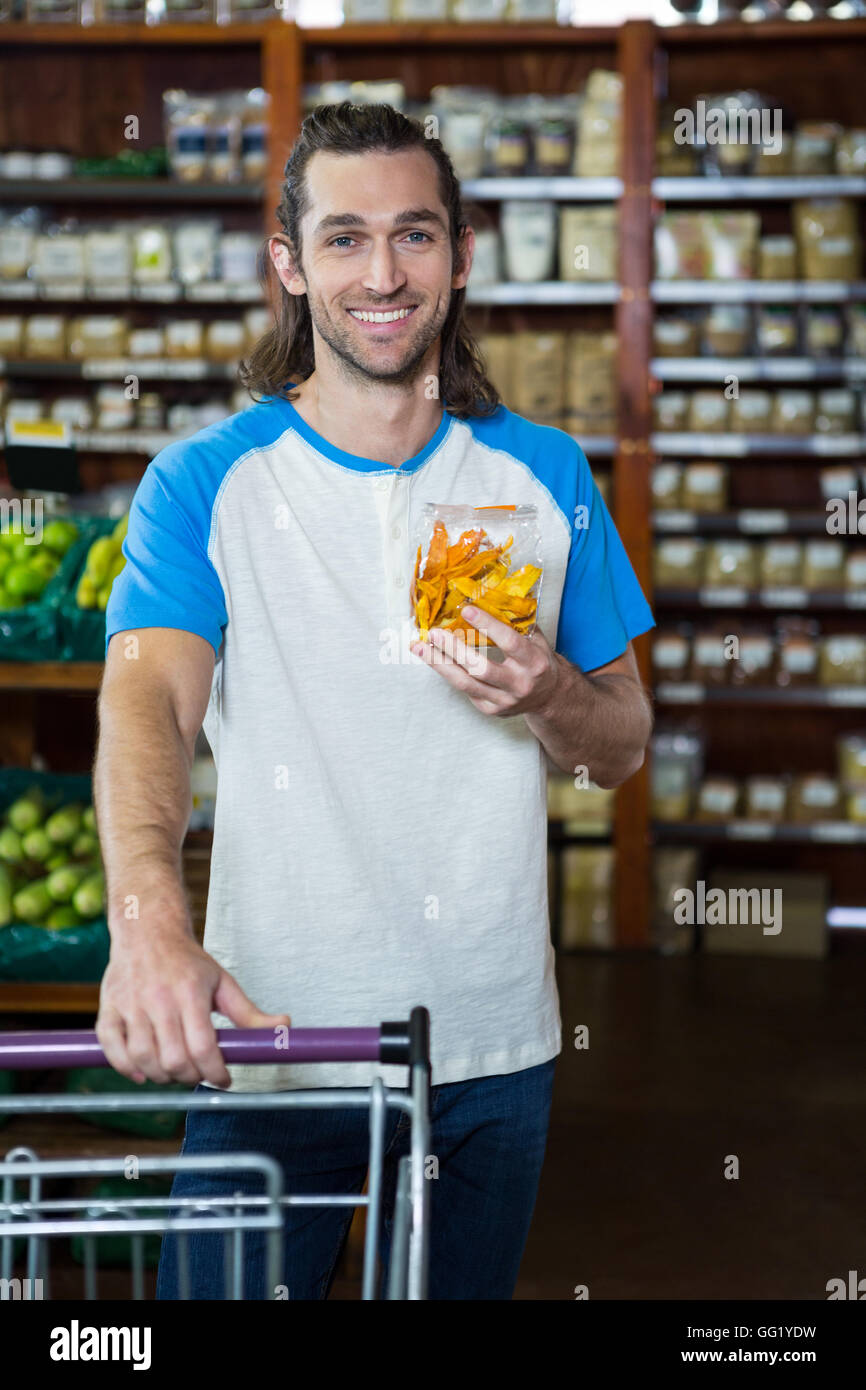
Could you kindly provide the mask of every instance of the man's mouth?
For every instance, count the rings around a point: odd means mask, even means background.
[[[357,321],[367,323],[380,324],[393,323],[405,320],[415,311],[418,305],[411,305],[385,310],[348,309],[348,313]]]

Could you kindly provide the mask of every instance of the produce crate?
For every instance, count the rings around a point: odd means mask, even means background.
[[[105,916],[78,926],[55,929],[17,922],[0,929],[0,980],[33,983],[94,983],[101,979],[108,962],[110,940]],[[91,801],[91,777],[86,774],[64,774],[42,773],[22,768],[0,768],[0,815],[31,786],[38,785],[48,798],[59,793],[65,801]]]
[[[83,609],[78,606],[75,596],[78,583],[84,571],[90,545],[96,540],[113,532],[119,519],[93,517],[88,519],[88,536],[86,545],[76,551],[77,562],[69,583],[58,604],[58,659],[72,661],[103,661],[105,653],[105,636],[106,626],[105,613],[97,609]]]
[[[176,1110],[133,1110],[120,1110],[86,1111],[80,1112],[80,1118],[97,1127],[150,1138],[172,1137],[183,1123],[183,1113]],[[149,1081],[138,1083],[110,1068],[84,1067],[71,1069],[67,1076],[66,1090],[69,1094],[102,1096],[108,1094],[129,1093],[138,1096],[150,1090],[160,1093],[193,1089],[189,1086],[178,1083],[161,1086]]]
[[[62,559],[58,570],[46,586],[40,598],[17,609],[0,611],[0,661],[30,661],[55,660],[59,658],[58,612],[63,599],[68,592],[73,578],[80,570],[92,539],[93,517],[47,517],[45,524],[54,519],[73,520],[79,529],[79,536]]]

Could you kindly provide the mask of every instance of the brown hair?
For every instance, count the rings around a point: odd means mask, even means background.
[[[300,222],[309,206],[304,174],[311,157],[319,151],[348,155],[370,151],[391,152],[419,148],[429,153],[438,170],[440,198],[448,213],[454,265],[460,263],[460,240],[466,225],[459,184],[450,159],[439,139],[428,138],[421,123],[384,104],[357,105],[347,102],[320,106],[307,116],[287,162],[277,218],[298,260],[301,255]],[[278,282],[274,327],[263,336],[240,365],[240,379],[254,397],[270,395],[293,399],[286,383],[304,381],[314,370],[313,332],[307,297],[289,294]],[[450,307],[441,332],[439,380],[440,395],[450,413],[461,418],[492,414],[500,403],[499,393],[487,377],[481,350],[465,322],[465,289],[452,290]],[[259,276],[268,289],[272,269],[266,243],[259,252]]]

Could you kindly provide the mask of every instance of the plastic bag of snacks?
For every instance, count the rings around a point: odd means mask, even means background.
[[[460,633],[468,644],[497,646],[462,617],[463,606],[472,604],[529,636],[535,628],[542,581],[541,540],[537,509],[529,505],[479,507],[427,503],[423,508],[418,529],[416,561],[410,594],[417,635],[425,642],[432,627]]]

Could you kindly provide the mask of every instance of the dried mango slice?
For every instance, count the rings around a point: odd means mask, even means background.
[[[512,572],[500,587],[507,593],[523,597],[527,595],[529,591],[540,577],[542,572],[540,568],[530,565],[526,565]]]
[[[476,554],[485,532],[480,528],[463,532],[456,544],[448,547],[445,569],[450,572],[462,561]]]
[[[434,523],[433,533],[429,548],[423,576],[426,581],[437,577],[444,570],[447,558],[448,546],[447,530],[442,522],[438,520]]]

